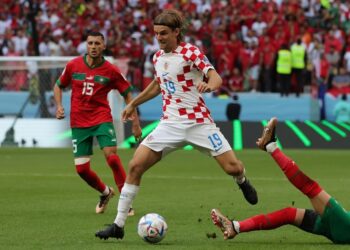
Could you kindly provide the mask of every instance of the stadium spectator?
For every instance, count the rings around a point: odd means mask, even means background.
[[[292,60],[291,53],[286,44],[282,44],[281,48],[278,52],[277,59],[276,67],[277,75],[277,82],[278,88],[280,91],[282,97],[285,96],[283,95],[288,96],[290,90],[291,82],[292,64]]]
[[[250,47],[249,63],[248,74],[249,87],[250,91],[254,92],[258,91],[258,80],[260,75],[260,71],[261,59],[262,59],[260,51],[257,46],[257,43],[253,42]]]
[[[243,90],[243,78],[238,67],[235,67],[227,80],[227,86],[223,86],[226,88],[227,88],[227,95],[231,94],[229,93],[242,92]]]
[[[13,41],[14,45],[15,52],[19,53],[21,55],[26,56],[28,53],[28,48],[29,40],[25,33],[23,29],[22,30],[21,28],[17,30],[16,35],[15,34],[12,38],[12,43]]]
[[[307,56],[306,49],[302,43],[301,38],[298,38],[296,42],[297,43],[292,44],[291,48],[292,64],[292,76],[294,76],[295,83],[296,87],[295,85],[296,96],[298,97],[300,93],[304,92],[303,91],[305,74],[305,69],[307,60]]]
[[[64,33],[62,37],[60,37],[59,41],[59,45],[61,49],[62,55],[63,56],[71,56],[76,55],[76,51],[74,45],[73,47],[73,42],[70,38],[68,33]]]
[[[108,165],[112,170],[115,182],[120,192],[125,182],[125,172],[120,159],[116,152],[116,136],[112,120],[111,111],[108,103],[107,96],[110,90],[117,89],[124,98],[125,102],[128,103],[132,100],[131,85],[125,79],[118,68],[104,59],[102,53],[105,48],[105,43],[103,35],[98,32],[92,32],[87,35],[87,54],[76,58],[68,62],[62,74],[57,81],[54,87],[54,94],[56,105],[56,119],[63,119],[65,116],[64,109],[62,105],[62,89],[70,85],[72,86],[72,91],[70,121],[72,132],[72,136],[74,159],[76,170],[80,177],[88,183],[93,188],[101,193],[100,200],[96,207],[96,213],[103,213],[105,210],[110,198],[114,196],[114,190],[105,184],[90,167],[90,158],[92,154],[93,138],[96,137],[103,152]],[[141,130],[136,113],[133,113],[134,117],[132,128],[133,133],[137,139],[141,136]]]
[[[50,43],[50,39],[49,35],[46,35],[43,40],[39,45],[39,52],[41,56],[51,56]]]
[[[271,41],[269,36],[265,35],[261,43],[260,49],[262,65],[261,74],[262,75],[261,90],[265,92],[270,92],[274,91],[276,87],[274,83],[275,83],[275,79],[274,74],[275,70],[276,50],[274,46],[272,45],[270,41]]]
[[[11,28],[11,21],[9,18],[8,20],[5,12],[0,12],[0,37],[5,35],[6,30]]]
[[[47,108],[48,108],[48,112],[50,116],[50,118],[55,118],[56,116],[56,107],[55,100],[53,95],[52,94],[49,98]]]
[[[333,110],[333,114],[335,115],[337,123],[338,122],[350,122],[350,102],[347,101],[347,93],[346,95],[345,93],[341,95],[341,100],[338,102],[336,104]]]
[[[219,88],[222,82],[221,78],[216,72],[214,68],[200,51],[193,45],[182,41],[183,21],[181,14],[175,10],[165,10],[154,18],[154,32],[159,43],[161,50],[156,53],[153,59],[155,65],[156,77],[145,90],[138,95],[124,110],[122,116],[123,120],[127,120],[135,112],[135,108],[141,104],[161,93],[163,100],[163,115],[160,123],[154,131],[147,136],[136,150],[135,154],[129,164],[129,172],[118,203],[118,213],[113,224],[95,234],[99,238],[106,239],[110,237],[122,239],[124,235],[124,227],[129,209],[139,190],[142,176],[149,168],[162,159],[164,155],[181,147],[185,144],[190,143],[202,151],[213,156],[225,172],[235,178],[247,201],[252,204],[256,204],[258,200],[256,191],[245,176],[244,166],[236,157],[228,142],[213,122],[210,113],[203,100],[202,93],[211,92]],[[203,76],[208,77],[208,83],[203,82]]]
[[[77,51],[79,55],[85,55],[87,52],[87,42],[85,38],[84,40],[80,42],[77,48]]]
[[[256,215],[241,221],[234,220],[232,221],[226,217],[217,209],[211,210],[211,218],[213,222],[224,234],[224,239],[231,239],[241,233],[259,230],[271,230],[286,225],[293,225],[306,232],[326,237],[334,243],[343,244],[350,244],[350,213],[347,211],[315,181],[310,178],[300,170],[296,163],[285,155],[278,147],[276,141],[275,133],[277,122],[277,118],[272,118],[264,129],[261,137],[256,141],[259,148],[268,152],[275,161],[289,181],[294,186],[306,196],[308,197],[314,209],[308,209],[289,207],[267,214]]]
[[[264,32],[267,27],[267,26],[266,22],[262,20],[262,16],[259,12],[256,18],[256,19],[252,25],[252,30],[256,32],[254,33],[259,37],[264,34]]]
[[[325,96],[328,89],[327,83],[329,78],[330,72],[330,65],[323,52],[317,51],[315,51],[314,56],[315,56],[313,60],[313,74],[315,85],[317,86],[318,94],[318,98],[320,101],[320,118],[321,120],[325,119],[325,112],[326,114],[325,105]]]
[[[28,1],[22,1],[2,6],[0,13],[0,41],[0,45],[6,53],[7,40],[16,37],[17,30],[23,30],[25,35],[29,40],[24,55],[35,55],[34,48],[44,40],[46,36],[55,37],[56,33],[68,34],[73,46],[71,51],[61,51],[65,55],[82,55],[86,53],[85,34],[90,30],[100,30],[105,35],[107,43],[106,54],[119,57],[119,50],[124,50],[128,43],[129,37],[133,36],[139,41],[141,47],[147,46],[145,35],[152,36],[151,19],[159,13],[163,8],[179,8],[190,22],[188,28],[186,42],[191,42],[200,47],[214,65],[220,71],[219,58],[227,45],[235,65],[239,54],[244,56],[239,48],[231,47],[230,42],[230,37],[235,35],[240,43],[247,41],[249,46],[253,40],[261,53],[266,45],[263,41],[266,35],[270,40],[270,44],[275,47],[275,54],[283,43],[290,47],[297,37],[301,37],[309,53],[309,46],[316,37],[328,55],[332,46],[339,54],[338,64],[342,63],[345,58],[342,52],[349,46],[350,14],[350,3],[346,1],[336,1],[331,5],[325,1],[314,0],[264,1],[243,1],[239,0],[223,1],[218,0],[212,1],[205,0],[185,1],[101,1],[49,1],[33,2],[38,39],[28,36],[33,34],[29,12]],[[247,63],[249,56],[239,61],[242,73],[246,84],[245,91],[250,90]],[[256,90],[265,90],[267,77],[260,77],[255,85],[259,86]],[[260,66],[262,75],[269,66],[265,65],[266,61],[262,59]],[[148,54],[141,52],[140,67],[144,64]],[[308,74],[305,80],[308,85],[311,81],[311,70],[308,66]],[[275,81],[277,73],[273,71],[271,79]],[[6,37],[1,37],[4,32]]]
[[[145,59],[145,62],[143,68],[143,82],[141,91],[142,90],[143,90],[152,82],[154,75],[155,72],[154,71],[153,63],[152,59],[154,54],[155,53],[151,54]]]

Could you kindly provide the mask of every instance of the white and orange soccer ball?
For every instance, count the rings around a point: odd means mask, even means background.
[[[139,220],[137,231],[138,231],[138,235],[145,241],[152,244],[157,243],[164,239],[165,236],[167,232],[168,228],[167,224],[165,220],[161,215],[154,213],[150,213],[145,215]]]

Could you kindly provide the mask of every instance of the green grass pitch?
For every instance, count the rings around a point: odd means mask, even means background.
[[[111,238],[105,242],[94,237],[95,231],[104,228],[106,223],[114,222],[118,197],[112,199],[106,213],[97,216],[94,211],[99,195],[84,183],[75,172],[72,155],[70,149],[12,149],[0,148],[0,203],[1,207],[0,218],[0,249],[202,249],[318,249],[347,248],[350,246],[336,246],[323,237],[305,233],[292,226],[285,226],[278,230],[253,232],[238,235],[234,240],[224,241],[220,233],[208,218],[211,208],[217,207],[230,217],[240,219],[256,214],[270,212],[287,206],[304,207],[311,207],[307,199],[287,181],[275,163],[266,153],[256,150],[245,150],[237,152],[237,156],[244,162],[248,176],[257,189],[259,196],[259,203],[254,206],[249,205],[244,199],[236,184],[218,166],[214,160],[196,151],[188,151],[180,150],[169,155],[145,174],[143,178],[140,191],[134,203],[136,215],[127,220],[125,237],[121,242]],[[285,150],[307,174],[316,180],[346,208],[350,208],[349,190],[350,184],[349,151],[329,150]],[[165,217],[169,227],[167,236],[160,244],[150,245],[142,241],[137,235],[136,228],[139,217],[150,212],[156,212]],[[95,149],[95,154],[92,159],[92,167],[106,183],[115,186],[110,169],[106,164],[99,149]],[[134,150],[119,150],[120,155],[126,167]],[[208,238],[207,234],[217,234],[217,238]]]

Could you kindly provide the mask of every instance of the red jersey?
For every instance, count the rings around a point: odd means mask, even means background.
[[[117,89],[124,97],[132,88],[129,82],[126,80],[117,67],[104,59],[102,63],[96,67],[92,68],[86,63],[86,55],[84,56],[78,57],[68,62],[65,68],[56,83],[61,89],[71,85],[72,90],[71,99],[71,104],[70,121],[71,127],[91,127],[106,122],[112,122],[112,118],[111,111],[107,97],[110,90]]]

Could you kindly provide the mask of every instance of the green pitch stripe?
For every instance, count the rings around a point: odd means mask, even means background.
[[[159,121],[156,121],[152,123],[147,125],[147,126],[142,129],[142,139],[144,138],[158,125]],[[136,144],[136,140],[134,136],[131,136],[129,137],[123,141],[120,147],[123,148],[131,148],[132,143],[133,144]]]
[[[348,123],[342,122],[337,122],[337,124],[341,126],[350,131],[350,125],[346,124]]]
[[[307,120],[305,122],[306,126],[307,125],[311,128],[322,137],[327,141],[331,141],[332,139],[330,135],[323,130],[317,125],[311,121]]]
[[[332,130],[336,133],[340,135],[341,137],[345,138],[347,136],[346,133],[337,127],[335,126],[331,123],[325,120],[321,120],[323,121],[321,123],[326,126]]]
[[[286,120],[285,123],[296,135],[302,142],[306,147],[310,147],[311,146],[311,142],[305,134],[292,122],[288,120]]]
[[[232,126],[233,124],[233,147],[235,151],[242,150],[243,148],[242,130],[242,126],[240,120],[234,120]]]
[[[277,145],[282,151],[283,148],[280,142],[279,138],[278,137],[276,143],[277,141]],[[268,123],[268,121],[266,120],[262,120],[262,124],[264,128]]]

